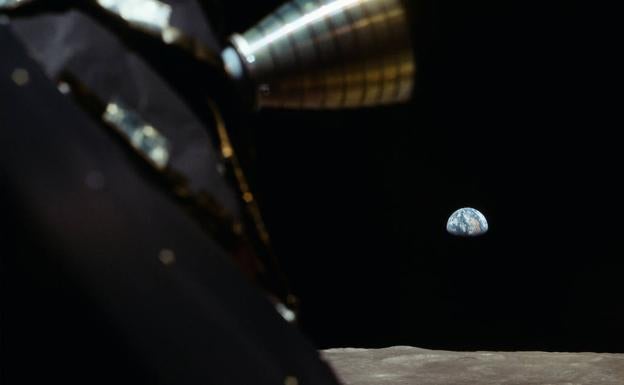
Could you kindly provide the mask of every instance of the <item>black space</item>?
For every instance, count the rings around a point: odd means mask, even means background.
[[[412,2],[414,40],[419,54],[419,83],[412,103],[400,107],[338,113],[261,112],[256,116],[258,181],[275,246],[303,306],[302,327],[320,347],[410,345],[447,349],[624,351],[622,295],[624,287],[620,278],[624,267],[618,216],[620,197],[620,150],[609,114],[608,85],[607,30],[596,25],[589,6],[573,2],[441,1]],[[490,233],[479,239],[456,239],[445,232],[445,224],[450,212],[468,205],[483,211],[490,223]],[[279,1],[245,3],[245,13],[233,2],[225,2],[226,25],[233,31],[242,29],[278,5]]]

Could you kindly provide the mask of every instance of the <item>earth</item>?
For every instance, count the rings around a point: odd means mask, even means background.
[[[450,234],[458,236],[477,236],[485,234],[488,230],[488,224],[484,215],[476,209],[465,207],[467,208],[462,208],[454,212],[449,218],[447,224],[447,230]]]

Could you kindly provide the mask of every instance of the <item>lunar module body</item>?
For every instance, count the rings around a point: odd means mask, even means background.
[[[66,383],[96,383],[333,384],[337,381],[307,341],[295,329],[299,302],[281,268],[255,187],[254,154],[255,119],[268,109],[327,111],[384,106],[407,101],[413,90],[416,68],[406,5],[398,0],[295,0],[284,5],[245,32],[219,37],[213,2],[138,0],[48,1],[0,0],[0,124],[3,200],[10,223],[2,265],[7,277],[2,285],[10,315],[3,319],[3,350],[10,353],[4,374],[8,384],[58,379]]]

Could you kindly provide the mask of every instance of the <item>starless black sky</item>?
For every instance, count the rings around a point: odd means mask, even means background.
[[[609,113],[607,35],[594,21],[595,8],[575,2],[545,2],[432,0],[411,3],[413,33],[419,60],[418,86],[412,103],[397,107],[339,113],[260,112],[256,118],[258,183],[277,250],[303,302],[303,327],[320,346],[379,346],[407,344],[436,348],[624,351],[621,271],[624,266],[617,212],[620,203],[618,147]],[[491,232],[479,239],[455,239],[444,231],[446,219],[457,207],[478,207],[489,219]],[[248,4],[224,3],[226,32],[241,30],[277,6],[279,1]]]

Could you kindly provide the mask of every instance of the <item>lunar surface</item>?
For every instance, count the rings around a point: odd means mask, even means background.
[[[462,352],[436,351],[410,347],[400,346],[382,349],[332,349],[322,352],[323,357],[334,369],[339,379],[346,385],[545,385],[624,385],[624,354],[567,353],[525,352]]]
[[[449,218],[447,224],[447,230],[450,234],[458,236],[469,237],[477,236],[485,234],[488,230],[488,224],[484,215],[477,210],[472,208],[461,208],[453,213]]]

